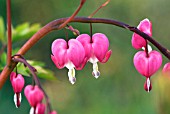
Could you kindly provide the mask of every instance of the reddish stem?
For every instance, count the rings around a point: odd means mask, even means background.
[[[70,22],[90,23],[101,23],[113,25],[129,30],[136,33],[149,41],[156,47],[170,60],[170,51],[157,42],[156,40],[146,34],[142,32],[138,29],[137,28],[121,22],[114,20],[109,19],[95,18],[78,17],[73,19]],[[60,18],[62,19],[55,20],[49,23],[42,28],[36,33],[22,46],[18,52],[18,54],[23,55],[32,47],[44,36],[48,33],[52,31],[53,30],[57,30],[62,29],[58,26],[65,22],[68,18]],[[8,76],[12,71],[16,65],[16,63],[15,62],[11,62],[10,67],[6,66],[5,67],[1,73],[0,76],[0,89],[1,89],[5,82]]]
[[[108,0],[99,7],[98,8],[98,9],[93,12],[89,17],[88,15],[88,18],[92,18],[99,10],[107,5],[110,1],[111,0]]]
[[[148,58],[149,57],[148,48],[148,43],[146,39],[145,40],[146,44],[145,49],[146,57]]]
[[[12,53],[12,36],[11,23],[11,1],[9,0],[7,0],[7,27],[8,37],[7,50],[7,65],[10,66]]]
[[[86,1],[87,0],[81,0],[80,4],[75,12],[63,23],[58,27],[61,28],[62,28],[66,26],[67,24],[68,23],[76,16]]]

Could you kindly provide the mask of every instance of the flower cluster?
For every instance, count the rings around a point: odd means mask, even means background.
[[[27,85],[24,90],[24,93],[31,107],[30,112],[30,114],[45,114],[46,105],[42,103],[42,101],[44,97],[44,93],[36,84],[35,86],[31,85]],[[10,75],[10,78],[11,84],[13,88],[15,94],[14,95],[14,102],[17,108],[20,106],[21,102],[21,92],[23,88],[25,83],[24,79],[22,75],[14,72],[13,71]],[[53,111],[49,112],[49,114],[57,114],[57,112],[56,111]]]
[[[162,63],[162,57],[160,53],[154,50],[152,50],[151,46],[148,45],[148,41],[135,33],[134,33],[132,37],[132,46],[136,49],[143,49],[143,51],[140,51],[136,53],[133,60],[134,64],[134,65],[136,69],[141,75],[146,77],[146,80],[144,84],[144,89],[149,92],[152,88],[152,87],[151,83],[150,78],[160,67]],[[142,20],[138,26],[138,29],[143,32],[150,36],[152,36],[152,27],[151,23],[148,19],[144,19],[143,22]]]
[[[92,73],[95,78],[98,78],[100,74],[99,69],[98,71],[98,66],[97,62],[101,62],[103,63],[107,62],[111,55],[112,51],[110,49],[108,52],[109,45],[109,41],[107,37],[104,34],[100,33],[96,33],[91,37],[87,34],[83,34],[79,35],[76,39],[70,39],[67,43],[65,40],[61,39],[55,39],[57,40],[53,41],[52,46],[51,48],[52,52],[51,58],[57,68],[61,69],[65,67],[69,69],[68,74],[69,81],[73,84],[76,82],[75,73],[75,69],[78,70],[82,70],[87,62],[89,61],[90,62],[93,64],[93,71]]]

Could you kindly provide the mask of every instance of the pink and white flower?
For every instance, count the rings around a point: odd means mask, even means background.
[[[145,91],[147,86],[147,90],[150,91],[151,89],[150,85],[151,86],[150,78],[160,67],[162,63],[162,57],[160,53],[156,51],[152,51],[148,53],[148,56],[147,53],[144,51],[140,51],[136,53],[133,60],[134,64],[135,67],[138,72],[147,78],[147,79],[144,86],[145,89]]]
[[[27,85],[25,88],[24,93],[31,107],[30,112],[30,114],[33,114],[34,110],[36,110],[36,106],[40,103],[41,103],[44,97],[44,93],[43,92],[37,85],[33,86],[31,85]]]
[[[61,39],[56,39],[52,44],[51,51],[52,49],[52,53],[51,58],[52,60],[55,64],[57,68],[61,69],[65,67],[69,69],[68,73],[69,81],[73,84],[74,84],[76,80],[75,75],[75,70],[74,68],[78,69],[76,70],[80,70],[85,66],[87,59],[86,61],[85,55],[85,51],[82,45],[78,40],[74,39],[70,39],[68,42],[68,44],[65,40]]]
[[[20,106],[21,100],[22,99],[21,92],[24,86],[25,81],[24,80],[23,76],[21,74],[17,74],[14,72],[13,71],[10,75],[10,80],[15,94],[14,95],[14,102],[17,108]]]
[[[109,46],[109,42],[108,38],[103,34],[101,33],[97,33],[93,35],[92,38],[87,34],[83,34],[79,35],[76,39],[82,44],[85,50],[85,56],[87,57],[87,61],[91,62],[93,65],[93,70],[92,74],[93,74],[95,78],[98,78],[100,74],[100,71],[99,73],[97,62],[99,62],[103,63],[107,62],[111,55],[112,51],[110,50],[108,51]]]

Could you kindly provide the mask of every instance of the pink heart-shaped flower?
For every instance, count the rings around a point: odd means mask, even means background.
[[[65,40],[61,39],[59,39],[55,40],[52,44],[52,53],[51,57],[53,61],[57,67],[57,68],[61,69],[61,68],[65,67],[65,66],[68,62],[72,62],[76,69],[77,67],[77,69],[83,64],[85,57],[85,52],[83,47],[79,41],[75,39],[70,39],[68,42],[68,44]]]
[[[31,85],[27,85],[25,88],[24,93],[29,103],[32,107],[35,107],[38,103],[42,103],[40,102],[42,101],[44,97],[44,93],[43,92],[37,85],[33,86]]]
[[[92,59],[96,58],[97,60],[98,61],[103,63],[107,62],[111,55],[112,51],[110,49],[108,52],[109,45],[109,41],[107,37],[105,37],[107,36],[101,33],[95,33],[92,37],[92,38],[87,34],[83,34],[79,35],[76,39],[82,44],[85,50],[86,55],[85,53],[85,55],[89,61],[90,58],[94,58]]]
[[[23,87],[24,87],[24,83],[25,83],[23,76],[20,74],[16,74],[15,72],[11,72],[10,76],[10,80],[14,91],[16,93],[20,93],[21,92]]]
[[[153,75],[160,67],[162,63],[162,57],[160,53],[156,51],[152,51],[147,55],[149,55],[148,58],[145,51],[140,51],[136,53],[133,60],[135,68],[136,68],[139,73],[146,77],[149,77]]]

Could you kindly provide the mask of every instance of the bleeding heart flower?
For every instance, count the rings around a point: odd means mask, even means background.
[[[67,67],[69,70],[68,74],[69,80],[72,84],[74,84],[76,80],[75,75],[75,70],[74,68],[78,69],[76,70],[81,70],[85,65],[87,60],[85,58],[85,51],[82,45],[78,40],[74,39],[70,39],[68,42],[68,44],[65,40],[61,39],[59,39],[55,40],[52,44],[52,53],[51,58],[53,62],[54,62],[57,68],[62,69],[63,67]]]
[[[42,101],[44,97],[44,93],[42,91],[37,85],[33,86],[31,85],[27,85],[25,88],[24,93],[30,105],[35,109],[35,108],[38,103],[42,103],[40,102]]]
[[[132,37],[132,46],[136,49],[141,49],[142,47],[146,47],[147,43],[147,41],[139,35],[135,33],[134,33]],[[149,35],[150,36],[152,36],[152,26],[151,22],[147,19],[145,19],[141,21],[137,28],[141,31]]]
[[[20,106],[22,96],[21,98],[21,92],[24,86],[25,81],[24,80],[23,76],[21,74],[17,74],[14,72],[13,71],[10,75],[10,80],[15,94],[14,95],[14,102],[17,108]]]
[[[87,60],[93,64],[93,70],[92,74],[93,74],[95,78],[98,78],[100,74],[100,72],[99,72],[97,63],[98,61],[103,63],[107,62],[111,55],[112,51],[110,50],[108,51],[109,46],[109,42],[108,38],[103,34],[101,33],[97,33],[93,35],[92,38],[87,34],[83,34],[79,35],[76,39],[81,42],[85,50],[85,55],[86,53]]]
[[[146,77],[146,81],[144,85],[144,89],[149,92],[152,88],[152,87],[151,83],[150,78],[160,67],[162,63],[162,57],[160,53],[156,51],[152,51],[147,54],[145,51],[140,51],[136,53],[133,60],[135,68],[136,68],[139,73]]]
[[[134,65],[138,72],[143,75],[143,76],[148,77],[152,76],[160,67],[162,63],[162,57],[160,53],[156,51],[152,51],[149,53],[147,54],[149,55],[147,58],[147,55],[145,51],[140,51],[136,53],[133,60],[134,61]]]
[[[170,62],[169,62],[165,64],[162,71],[164,75],[169,76],[170,76]]]

